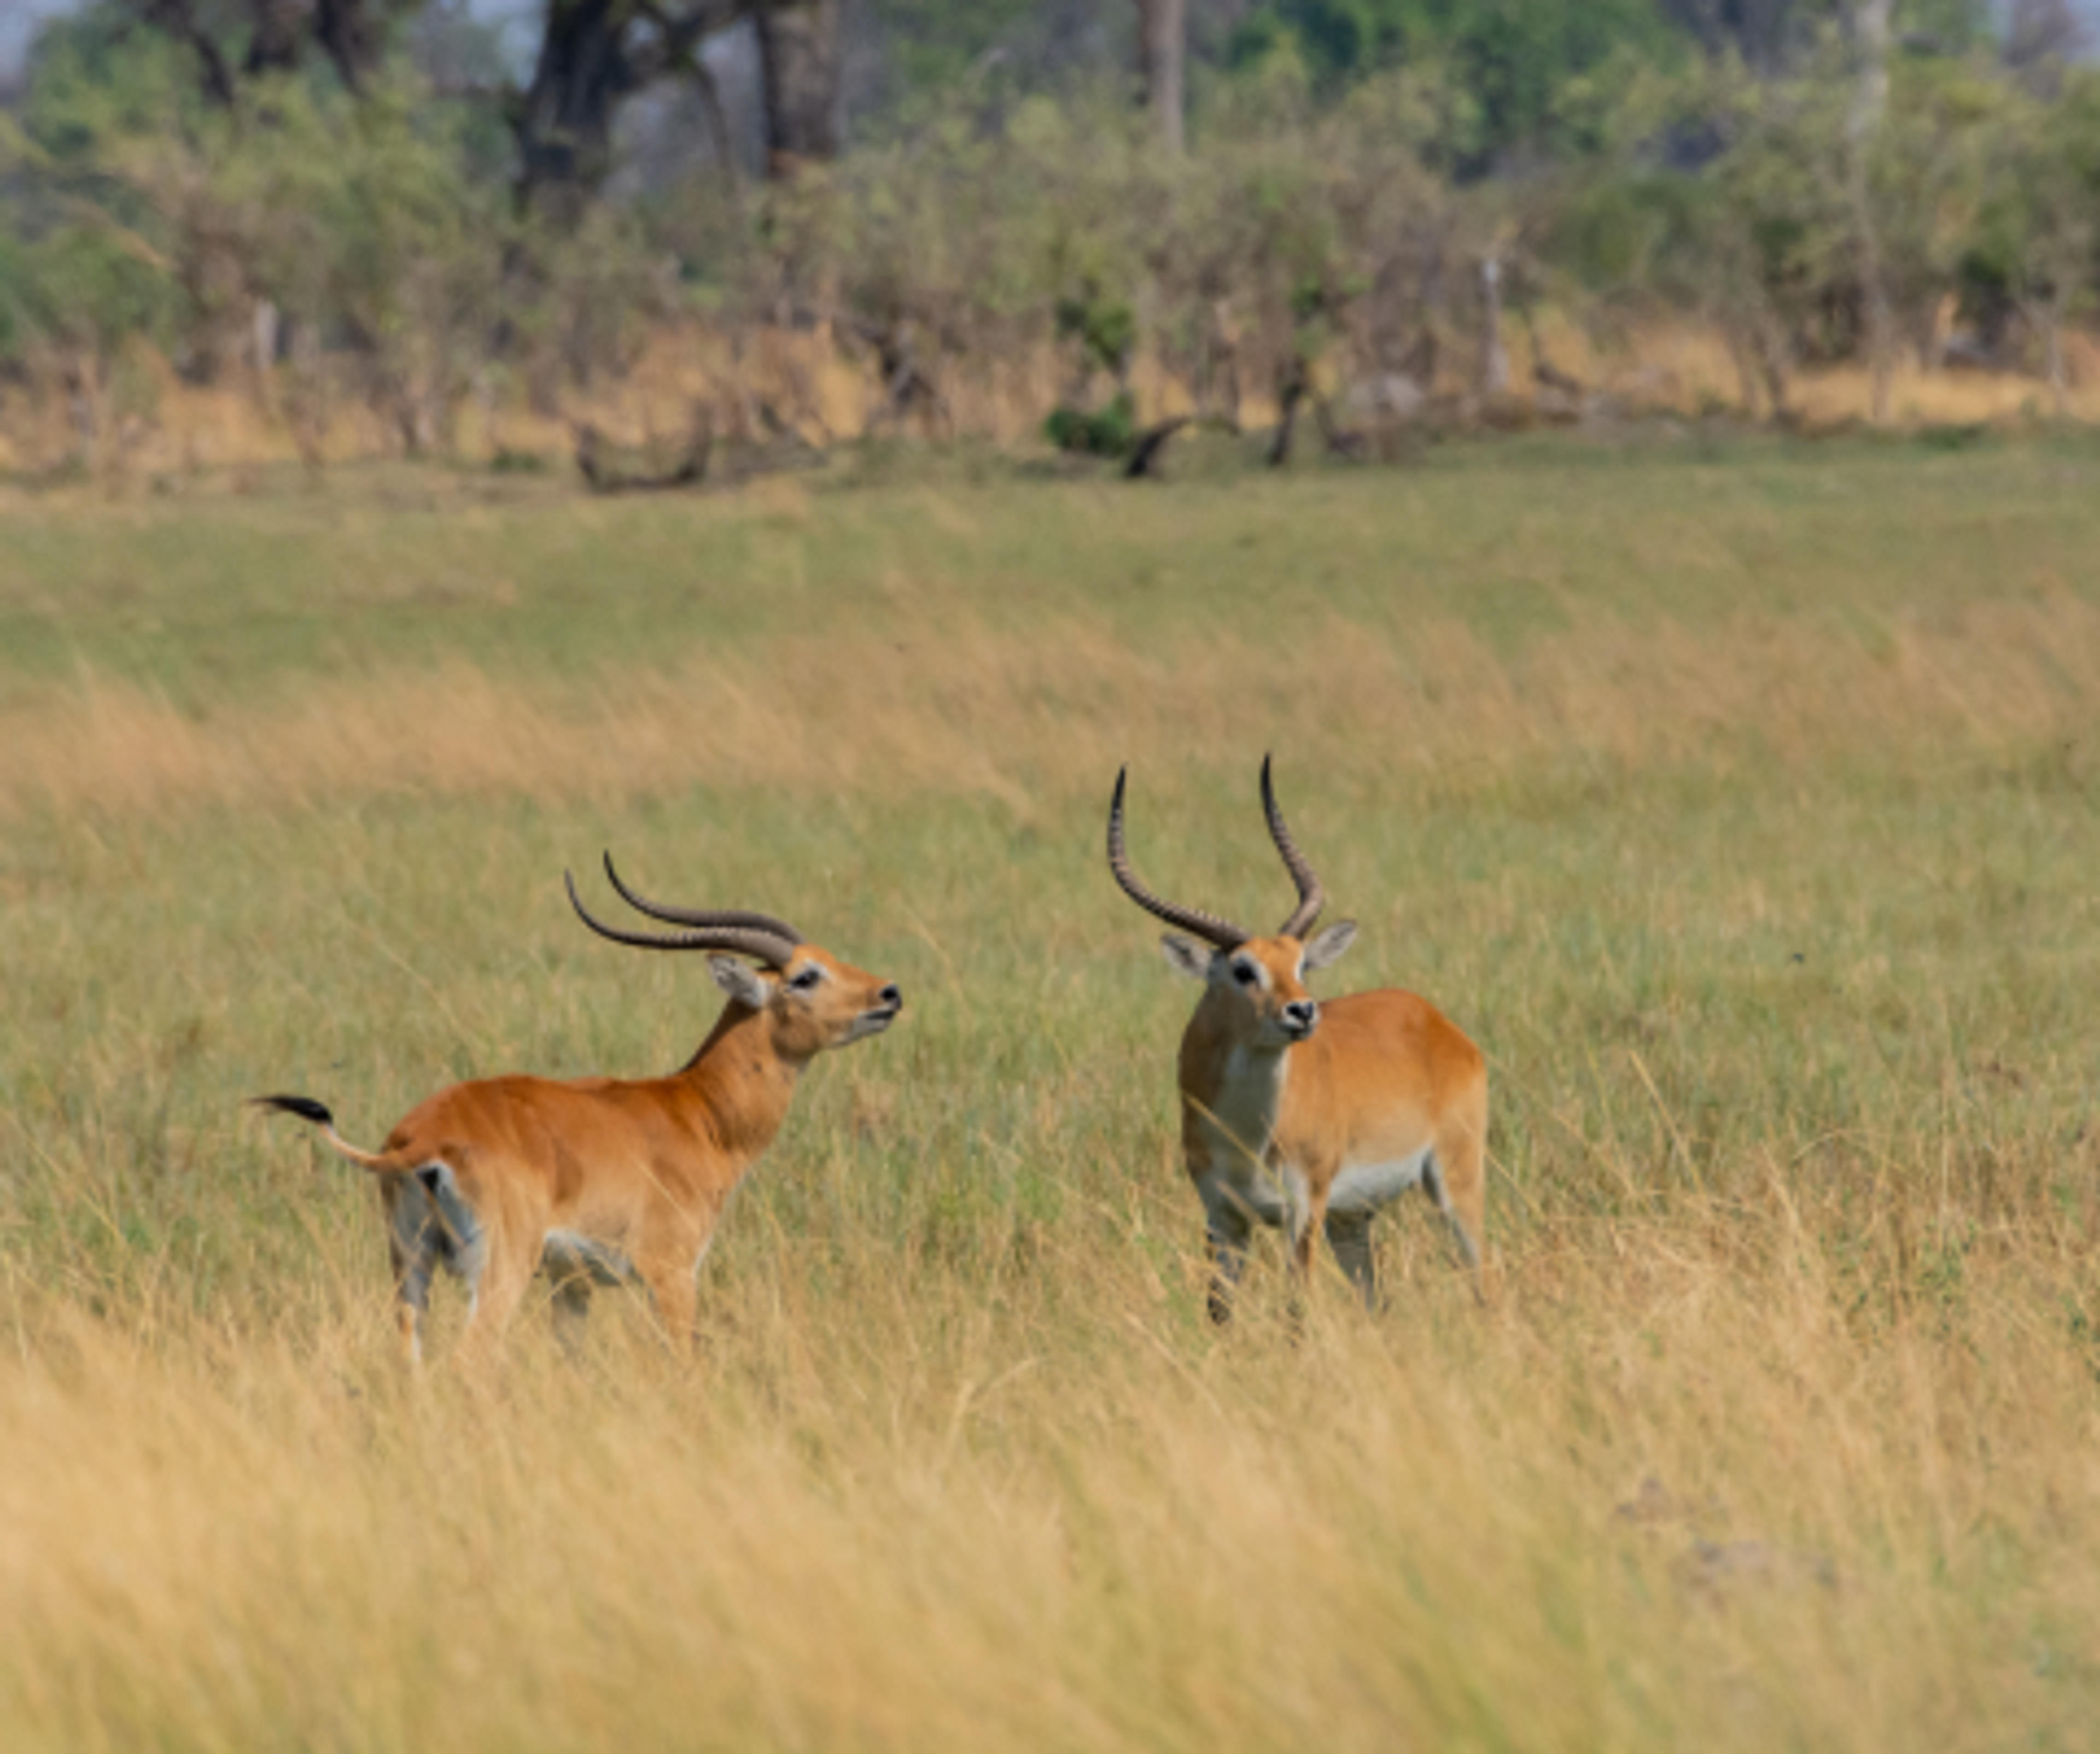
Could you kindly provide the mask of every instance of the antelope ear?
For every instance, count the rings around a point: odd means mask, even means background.
[[[1168,965],[1178,973],[1198,980],[1207,981],[1211,958],[1208,949],[1178,933],[1162,934],[1161,941]]]
[[[755,1011],[764,1009],[770,996],[771,985],[766,976],[743,962],[726,955],[711,955],[708,959],[710,973],[718,985],[733,999]]]
[[[1356,922],[1344,919],[1330,925],[1316,935],[1304,947],[1303,963],[1304,971],[1308,974],[1337,961],[1352,947],[1358,932]]]

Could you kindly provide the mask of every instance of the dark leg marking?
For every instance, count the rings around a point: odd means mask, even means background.
[[[1478,1245],[1458,1214],[1449,1197],[1438,1157],[1433,1152],[1424,1164],[1423,1184],[1447,1224],[1462,1260],[1477,1280],[1480,1263]]]
[[[1337,1262],[1356,1289],[1368,1310],[1378,1307],[1377,1274],[1371,1236],[1371,1212],[1337,1212],[1330,1209],[1324,1223],[1327,1241]]]

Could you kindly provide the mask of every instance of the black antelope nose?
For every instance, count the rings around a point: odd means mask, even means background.
[[[1309,1033],[1317,1020],[1317,1003],[1310,1000],[1288,1003],[1282,1009],[1286,1025],[1294,1031],[1301,1034]]]
[[[882,1003],[892,1008],[901,1008],[902,1001],[900,989],[895,984],[885,985],[877,996]]]

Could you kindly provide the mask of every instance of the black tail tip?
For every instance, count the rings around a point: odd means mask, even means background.
[[[285,1113],[320,1126],[333,1127],[333,1122],[331,1112],[320,1102],[296,1095],[271,1095],[249,1099],[250,1106]]]

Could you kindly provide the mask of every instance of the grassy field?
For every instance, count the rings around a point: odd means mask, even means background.
[[[1156,491],[963,468],[610,505],[549,483],[380,471],[251,496],[0,500],[0,1719],[8,1748],[2078,1748],[2100,1721],[2100,447],[2067,441],[1944,452],[1916,445],[1452,451],[1412,471],[1197,478]],[[441,1294],[433,1369],[397,1368],[373,1193],[296,1126],[243,1113],[251,1092],[308,1091],[367,1142],[431,1088],[474,1073],[668,1070],[712,1021],[714,989],[690,961],[620,951],[576,924],[559,885],[609,844],[644,888],[701,903],[767,907],[907,992],[899,1027],[818,1065],[705,1266],[701,1356],[668,1356],[638,1301],[602,1298],[584,1357],[566,1361],[531,1311],[492,1390],[444,1367],[461,1300]],[[1131,761],[1133,853],[1169,893],[1270,925],[1291,893],[1261,831],[1254,778],[1270,748],[1295,827],[1363,940],[1322,989],[1399,983],[1435,998],[1491,1060],[1490,1301],[1476,1309],[1424,1205],[1381,1221],[1390,1306],[1366,1318],[1329,1268],[1296,1331],[1273,1246],[1229,1334],[1204,1320],[1198,1211],[1176,1161],[1171,1066],[1189,997],[1103,868],[1101,826],[1116,765]]]

